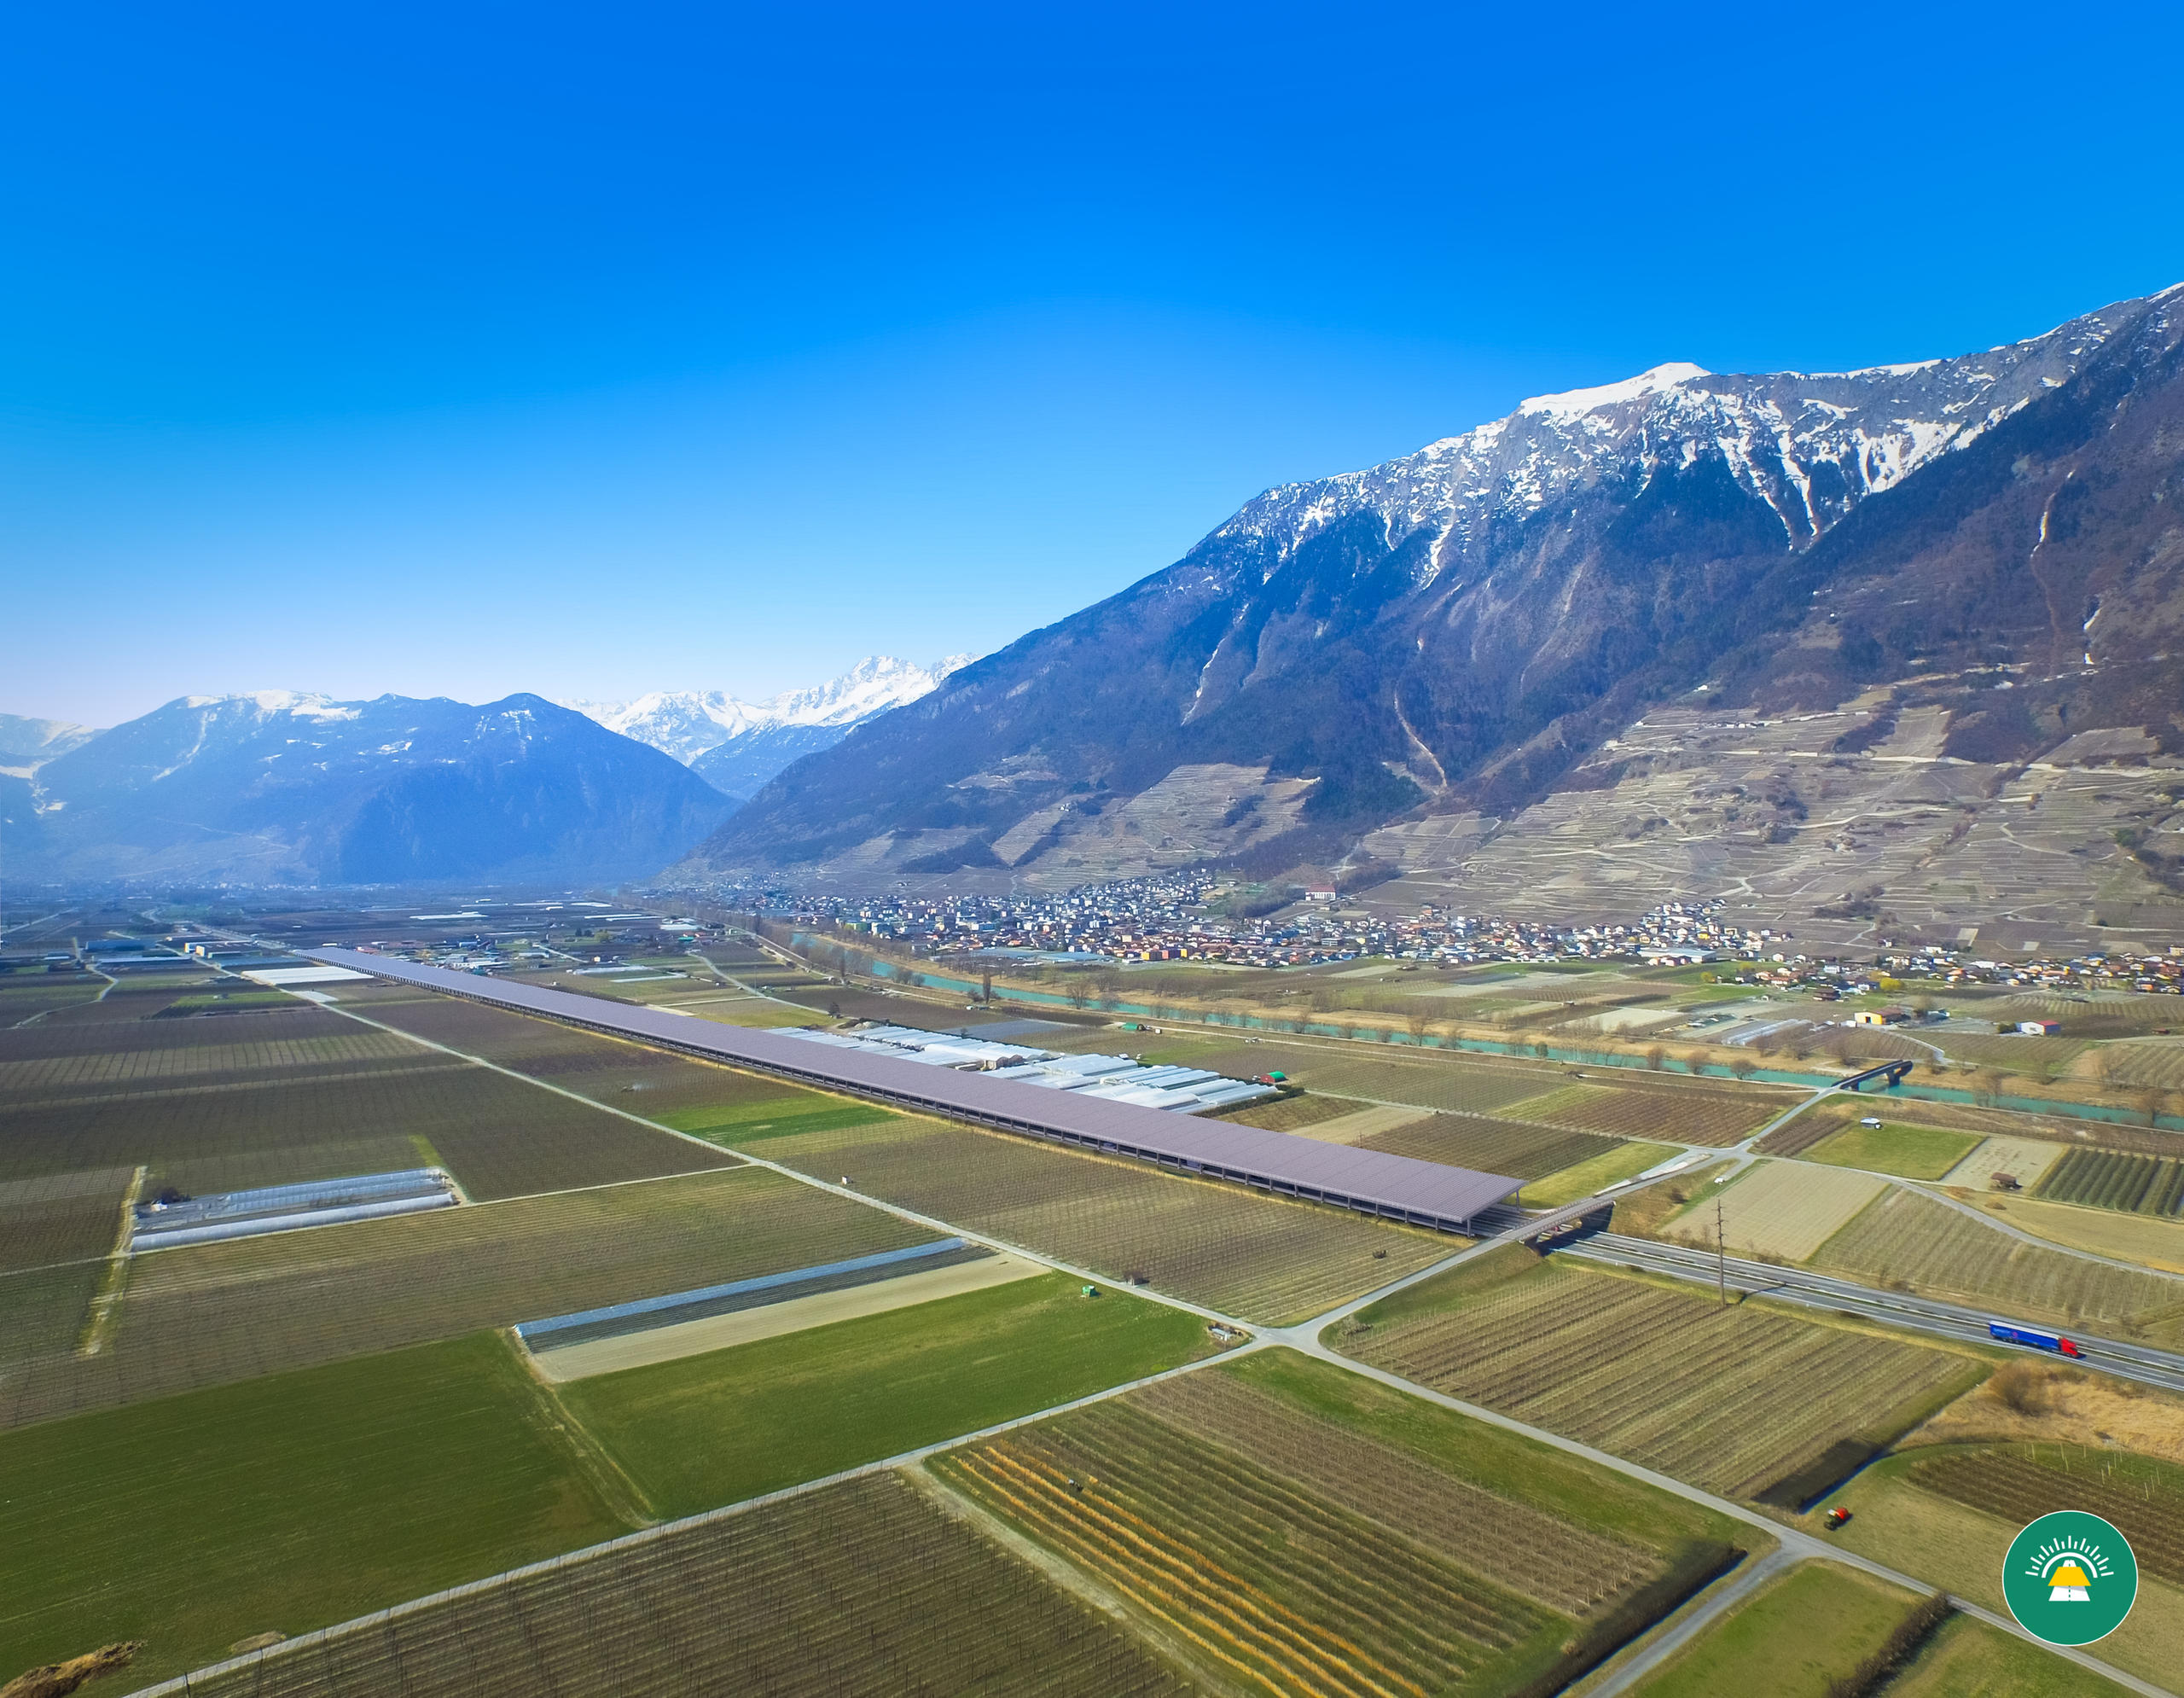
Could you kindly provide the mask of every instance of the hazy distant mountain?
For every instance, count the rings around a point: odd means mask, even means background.
[[[1526,401],[1512,415],[1372,469],[1272,490],[1248,504],[1170,568],[954,674],[933,694],[776,778],[706,846],[689,875],[825,866],[845,878],[982,868],[1056,881],[1222,857],[1268,869],[1330,856],[1388,823],[1462,820],[1476,842],[1566,784],[1617,784],[1615,763],[1576,770],[1661,703],[1680,701],[1757,715],[1868,707],[1939,716],[1928,761],[1988,763],[1987,796],[2011,769],[2091,727],[2137,728],[2138,747],[2158,761],[2184,753],[2183,286],[2081,317],[2041,338],[1972,355],[1844,373],[1721,375],[1670,364],[1620,383]],[[1763,833],[1753,851],[1725,843],[1693,882],[1729,884],[1774,851]],[[2145,884],[2109,836],[2111,821],[2088,824],[2093,852]],[[1614,856],[1587,847],[1583,867],[1612,884]]]
[[[890,709],[922,698],[972,658],[956,654],[923,666],[886,656],[868,657],[843,676],[821,685],[749,704],[722,692],[654,692],[628,703],[568,702],[611,730],[648,743],[691,766],[716,788],[732,796],[746,797],[795,760],[839,742],[849,730]]]
[[[0,713],[0,769],[31,769],[65,753],[99,735],[96,730],[67,722]]]
[[[47,761],[7,797],[8,870],[11,879],[324,884],[499,881],[606,881],[654,871],[717,826],[735,805],[664,754],[535,695],[518,695],[484,706],[392,696],[354,703],[281,690],[249,695],[182,698]]]

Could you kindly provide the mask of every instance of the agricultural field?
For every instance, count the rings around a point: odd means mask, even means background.
[[[1409,1105],[1388,1104],[1363,1106],[1354,1112],[1298,1130],[1302,1135],[1323,1141],[1351,1145],[1365,1145],[1374,1137],[1397,1132],[1432,1117]]]
[[[1300,1091],[1294,1094],[1228,1110],[1211,1117],[1269,1131],[1293,1133],[1324,1122],[1350,1116],[1372,1106],[1365,1102],[1343,1096]]]
[[[1772,1090],[1631,1083],[1567,1085],[1550,1092],[1507,1106],[1507,1116],[1619,1137],[1721,1147],[1740,1143],[1792,1103],[1794,1098]]]
[[[268,1631],[297,1634],[629,1530],[573,1444],[546,1415],[542,1395],[501,1339],[481,1335],[373,1358],[324,1366],[0,1434],[0,1497],[19,1535],[0,1542],[0,1667],[14,1672],[126,1638],[146,1643],[130,1673],[147,1682],[212,1660],[243,1637]]]
[[[1179,1365],[1213,1348],[1203,1322],[1190,1313],[1113,1292],[1088,1300],[1073,1277],[1054,1274],[566,1385],[561,1398],[618,1459],[661,1516],[682,1516],[885,1458],[1034,1412]]]
[[[2064,1038],[2109,1039],[2133,1038],[2184,1024],[2184,1003],[2174,995],[2096,992],[2090,994],[2033,991],[2016,994],[1981,1007],[1979,1014],[2001,1022],[2029,1019],[2052,1019],[2062,1023]]]
[[[1897,1188],[1875,1201],[1823,1245],[1810,1264],[1817,1269],[1885,1287],[1900,1282],[1920,1294],[1973,1305],[2050,1324],[2072,1326],[2172,1347],[2184,1340],[2184,1282],[2152,1273],[2139,1273],[2030,1246],[1988,1228],[1946,1205]]]
[[[1939,1179],[1948,1173],[1975,1149],[1981,1140],[1974,1134],[1885,1122],[1877,1128],[1857,1125],[1846,1127],[1803,1152],[1803,1159],[1809,1162],[1887,1173],[1914,1179]]]
[[[1830,1563],[1807,1561],[1779,1575],[1738,1605],[1634,1689],[1637,1698],[1831,1698],[1831,1683],[1848,1677],[1865,1658],[1879,1649],[1916,1600],[1907,1593],[1854,1570]]]
[[[1722,1239],[1733,1252],[1802,1262],[1887,1187],[1885,1182],[1865,1173],[1813,1167],[1798,1162],[1776,1160],[1755,1164],[1730,1184],[1713,1188],[1686,1212],[1660,1230],[1658,1236],[1712,1247],[1716,1241],[1716,1199],[1719,1201]]]
[[[2184,1221],[2046,1202],[2013,1194],[2006,1198],[1989,1193],[1967,1199],[1977,1207],[2013,1227],[2059,1245],[2184,1275]]]
[[[1982,1445],[1922,1450],[1906,1468],[1902,1477],[1914,1486],[2019,1526],[2054,1509],[2075,1509],[2101,1515],[2128,1538],[2143,1573],[2184,1588],[2184,1468],[2145,1457],[2065,1445],[1997,1446]]]
[[[1889,1698],[2124,1698],[2125,1688],[1985,1623],[1958,1614],[1944,1623],[1917,1660],[1885,1689]]]
[[[1943,1178],[1947,1184],[1984,1191],[1990,1189],[1995,1174],[2007,1174],[2014,1178],[2024,1190],[2031,1191],[2054,1161],[2063,1154],[2065,1146],[2038,1139],[1996,1136],[1987,1137]]]
[[[1834,1477],[1984,1376],[1987,1365],[1967,1356],[1792,1317],[1751,1301],[1722,1308],[1703,1295],[1554,1260],[1527,1269],[1512,1257],[1490,1266],[1484,1261],[1361,1313],[1336,1342],[1345,1352],[1434,1389],[1502,1411],[1728,1495],[1755,1498],[1821,1491],[1828,1480],[1802,1488],[1840,1462]]]
[[[1463,1240],[1401,1228],[1349,1213],[967,1127],[903,1115],[889,1125],[769,1138],[761,1148],[765,1159],[830,1181],[846,1176],[858,1190],[977,1233],[1116,1278],[1141,1273],[1155,1288],[1221,1312],[1275,1323],[1304,1318],[1428,1265],[1462,1247]]]
[[[1836,1133],[1857,1117],[1858,1111],[1845,1104],[1825,1103],[1811,1108],[1752,1146],[1755,1153],[1773,1157],[1790,1157],[1798,1155]]]
[[[1512,1063],[1478,1061],[1450,1055],[1426,1057],[1361,1055],[1322,1047],[1301,1047],[1290,1050],[1288,1058],[1274,1062],[1304,1082],[1310,1089],[1350,1094],[1369,1099],[1413,1103],[1423,1108],[1457,1114],[1492,1114],[1515,1102],[1538,1095],[1559,1079],[1560,1071]],[[1263,1072],[1267,1062],[1250,1067],[1249,1073]]]
[[[26,1371],[19,1364],[67,1356],[76,1349],[90,1323],[93,1304],[107,1274],[108,1264],[95,1261],[0,1274],[0,1418],[4,1418],[10,1391]]]
[[[717,978],[683,957],[668,963],[637,968],[631,977],[583,976],[548,971],[511,975],[520,982],[630,1005],[668,1009],[729,1025],[768,1028],[824,1024],[826,1017],[810,1008],[780,1000],[781,990],[760,974],[747,978],[754,988],[746,991]],[[801,976],[794,983],[817,983]],[[775,994],[760,994],[761,986]]]
[[[1953,1061],[1999,1067],[2020,1076],[2036,1079],[2052,1078],[2071,1070],[2071,1064],[2091,1045],[2082,1038],[2002,1033],[1994,1035],[1946,1031],[1935,1034]]]
[[[730,1158],[300,1003],[283,1011],[57,1026],[50,1021],[0,1038],[0,1183],[144,1165],[149,1190],[171,1186],[190,1195],[434,1164],[445,1165],[472,1198],[481,1200],[723,1166]]]
[[[2127,1040],[2103,1045],[2098,1055],[2104,1074],[2122,1085],[2184,1090],[2184,1038],[2169,1037]],[[2177,1024],[2184,1024],[2184,1009],[2180,1009],[2176,1016]]]
[[[1522,1207],[1537,1208],[1558,1207],[1636,1176],[1679,1154],[1675,1146],[1637,1142],[1623,1143],[1526,1185],[1518,1199]]]
[[[773,1137],[892,1124],[901,1117],[897,1112],[871,1102],[782,1085],[772,1094],[754,1093],[706,1106],[665,1112],[652,1116],[663,1125],[733,1150]]]
[[[732,1068],[486,1006],[398,986],[341,986],[341,1003],[374,1021],[606,1105],[665,1124],[679,1124],[677,1116],[729,1105],[801,1097],[815,1106],[839,1100]]]
[[[1408,1448],[1371,1435],[1282,1397],[1252,1377],[1223,1372],[1199,1372],[1167,1380],[1129,1394],[1130,1404],[1194,1439],[1221,1446],[1461,1564],[1491,1546],[1497,1579],[1525,1596],[1572,1618],[1594,1613],[1652,1577],[1660,1566],[1658,1552],[1643,1544],[1606,1536],[1573,1521],[1452,1476]]]
[[[1589,1133],[1556,1131],[1519,1121],[1466,1114],[1439,1114],[1360,1141],[1362,1148],[1529,1180],[1537,1178],[1622,1149],[1620,1141]]]
[[[1922,1447],[1878,1461],[1824,1501],[1850,1509],[1854,1519],[1833,1538],[1851,1551],[1885,1563],[1926,1584],[1998,1612],[2004,1611],[2001,1579],[2003,1554],[2024,1521],[2004,1517],[1913,1484],[1913,1475],[1933,1457],[1932,1450]],[[2184,1590],[2146,1568],[2142,1554],[2140,1592],[2131,1614],[2117,1632],[2092,1649],[2100,1660],[2167,1689],[2174,1687],[2177,1668],[2184,1666]],[[2057,1460],[2057,1446],[2042,1444],[2039,1451],[2051,1462]],[[2071,1476],[2091,1487],[2099,1477],[2089,1472]],[[2111,1452],[2081,1452],[2095,1462],[2110,1461]],[[2134,1459],[2116,1455],[2112,1459],[2120,1474]],[[2038,1692],[2070,1689],[2059,1684]]]
[[[2184,1160],[2118,1153],[2098,1148],[2076,1148],[2065,1152],[2032,1189],[2036,1197],[2053,1201],[2173,1218],[2184,1214]]]
[[[14,974],[0,980],[0,1031],[38,1022],[55,1011],[92,1002],[105,987],[103,981],[85,974]]]
[[[49,1173],[33,1178],[0,1180],[0,1273],[104,1256],[112,1250],[122,1230],[124,1205],[134,1195],[137,1177],[134,1167],[114,1166],[74,1172]]]
[[[1029,1698],[1168,1698],[1194,1685],[1109,1617],[1047,1580],[1032,1565],[1003,1551],[896,1474],[883,1474],[598,1550],[392,1617],[360,1620],[317,1650],[275,1651],[191,1681],[192,1698],[533,1698],[537,1693],[613,1693],[617,1698],[680,1698],[689,1692],[734,1690],[741,1698],[893,1698],[909,1692],[1007,1693]]]
[[[75,1349],[99,1266],[6,1277],[0,1288],[74,1275],[77,1283],[44,1294],[53,1308],[38,1329],[43,1343],[12,1361],[0,1383],[0,1428],[9,1428],[494,1327],[925,1242],[933,1236],[891,1216],[761,1170],[747,1168],[370,1220],[151,1253],[131,1259],[110,1335],[95,1354]]]
[[[1430,1547],[1396,1536],[1310,1487],[1119,1401],[1110,1401],[950,1452],[929,1465],[944,1483],[1087,1573],[1223,1672],[1278,1694],[1375,1695],[1444,1691],[1471,1678],[1549,1663],[1570,1622]]]

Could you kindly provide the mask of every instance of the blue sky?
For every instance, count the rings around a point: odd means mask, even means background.
[[[1715,369],[1838,369],[1984,347],[2184,278],[2184,188],[2172,125],[2184,28],[2175,8],[1817,9],[1091,6],[787,8],[34,8],[16,16],[0,69],[1,710],[111,723],[181,693],[281,686],[335,693],[629,696],[653,688],[723,687],[750,696],[818,680],[866,654],[988,650],[1164,566],[1262,487],[1380,461],[1506,411],[1523,397],[1689,358]]]

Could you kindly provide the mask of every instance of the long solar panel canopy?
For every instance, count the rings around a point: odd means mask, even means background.
[[[767,1031],[728,1026],[683,1015],[420,964],[375,953],[330,947],[305,951],[313,958],[465,998],[713,1061],[996,1127],[1443,1230],[1467,1232],[1478,1213],[1513,1196],[1523,1183],[1516,1178],[1044,1088],[1020,1082],[844,1050]]]

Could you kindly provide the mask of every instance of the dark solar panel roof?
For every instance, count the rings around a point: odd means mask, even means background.
[[[679,1050],[1032,1135],[1049,1137],[1424,1224],[1461,1230],[1478,1212],[1516,1193],[1519,1179],[1249,1127],[824,1045],[771,1032],[727,1026],[691,1017],[339,948],[306,951],[317,960]]]

